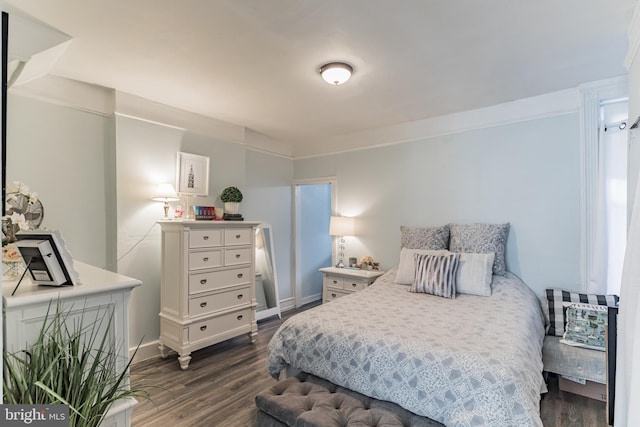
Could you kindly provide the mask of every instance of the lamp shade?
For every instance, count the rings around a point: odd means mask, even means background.
[[[159,184],[151,200],[158,201],[175,201],[179,200],[176,192],[172,184],[164,183]]]
[[[333,236],[355,236],[355,218],[351,217],[332,216],[330,219],[330,227],[329,234]]]

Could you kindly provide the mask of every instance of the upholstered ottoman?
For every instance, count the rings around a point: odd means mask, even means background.
[[[304,372],[280,382],[256,396],[257,416],[257,425],[261,427],[333,427],[355,425],[363,427],[372,426],[424,427],[443,426],[437,422],[414,414],[393,403],[377,400],[335,385],[327,381],[305,373]]]

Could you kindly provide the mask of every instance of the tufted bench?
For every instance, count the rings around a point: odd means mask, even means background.
[[[279,382],[256,396],[257,416],[257,425],[261,427],[334,427],[352,425],[364,427],[373,426],[423,427],[444,426],[428,418],[416,415],[393,403],[370,398],[345,388],[339,387],[327,381],[305,373],[301,373],[296,376]]]

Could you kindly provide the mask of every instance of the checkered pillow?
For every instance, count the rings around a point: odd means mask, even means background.
[[[583,303],[596,305],[616,307],[620,298],[616,295],[606,295],[584,294],[570,292],[557,289],[548,289],[545,291],[548,304],[548,310],[550,325],[546,335],[562,337],[565,331],[566,319],[566,303]]]

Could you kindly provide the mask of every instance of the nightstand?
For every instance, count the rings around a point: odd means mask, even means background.
[[[318,269],[323,273],[323,303],[328,302],[340,297],[363,289],[370,285],[380,276],[384,274],[384,271],[364,270],[344,268],[327,267]]]

